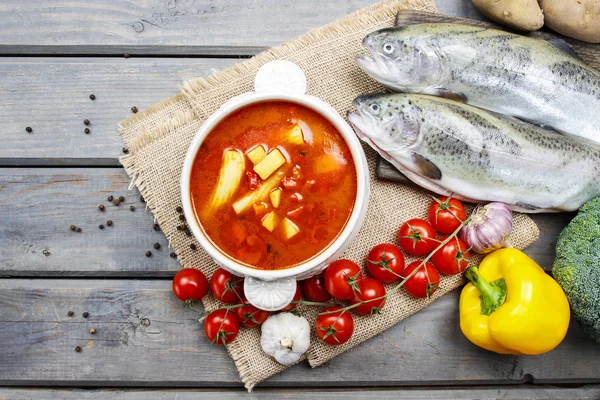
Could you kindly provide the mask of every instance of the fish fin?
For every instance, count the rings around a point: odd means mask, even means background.
[[[535,206],[530,204],[517,202],[515,205],[516,206],[526,210],[533,211],[542,209],[540,208],[542,207]]]
[[[412,153],[412,160],[418,168],[422,175],[429,179],[437,180],[441,180],[442,176],[442,172],[436,165],[426,158],[416,153]]]
[[[467,103],[467,97],[465,94],[461,93],[454,92],[446,89],[439,89],[437,94],[441,97],[451,100],[458,101],[458,102]]]
[[[584,60],[576,53],[571,44],[560,38],[553,38],[549,39],[546,39],[546,41],[558,49],[579,61],[584,62]]]

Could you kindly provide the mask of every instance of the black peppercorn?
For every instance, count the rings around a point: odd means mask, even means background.
[[[106,223],[107,226],[112,226],[113,223],[112,220],[108,220]]]
[[[98,207],[100,211],[104,211],[105,210],[105,206],[102,204],[101,203]]]
[[[129,153],[129,149],[126,147],[125,146],[122,150],[122,151],[124,154],[128,154]]]
[[[183,211],[181,206],[177,206],[176,209],[177,212],[180,213]]]
[[[82,231],[80,227],[77,227],[76,230],[76,232],[80,233]]]
[[[155,231],[159,231],[160,229],[160,228],[159,224],[155,224],[154,223],[153,228]]]
[[[145,198],[144,200],[143,196],[140,195],[140,201],[143,203],[145,203]]]
[[[96,329],[95,328],[91,328],[89,331],[90,334],[94,334],[96,333]]]
[[[191,237],[192,235],[189,229],[186,229],[185,232],[186,236]]]
[[[114,205],[117,206],[120,204],[120,200],[118,199],[114,199],[113,202]]]
[[[114,198],[111,194],[110,196],[108,196],[107,200],[110,202],[112,202]]]
[[[171,252],[170,255],[171,258],[176,258],[176,253],[175,252]]]
[[[90,129],[89,128],[85,128],[84,131],[87,135],[88,134],[90,133]]]
[[[153,247],[158,250],[159,249],[161,248],[161,245],[158,243],[154,243]]]
[[[75,225],[71,225],[70,228],[71,231],[75,231],[76,230],[76,226]]]
[[[74,312],[72,311],[68,311],[67,315],[70,317],[72,317],[74,314]]]
[[[130,206],[130,210],[133,211],[135,211],[135,206],[131,205],[133,206]]]
[[[124,202],[125,200],[124,196],[120,196],[119,199],[120,202]]]
[[[99,229],[104,229],[104,225],[100,224],[99,227]]]
[[[30,133],[34,130],[30,127],[26,127],[26,131],[29,133]]]
[[[138,111],[137,107],[135,106],[134,105],[131,109],[131,110],[133,113],[137,113]]]
[[[196,246],[196,245],[192,243],[191,245],[190,243],[190,246],[191,250],[195,251],[197,247]]]
[[[175,228],[179,231],[183,230],[183,226],[181,225],[180,225]]]
[[[86,120],[85,118],[84,123],[86,126],[90,125],[90,122],[87,118]]]
[[[179,218],[181,221],[186,221],[186,219],[184,215],[180,215]]]
[[[81,347],[80,346],[76,346],[75,351],[77,352],[81,352]]]
[[[124,53],[124,58],[126,58],[126,59],[130,57],[130,54],[128,53]]]
[[[92,100],[95,100],[96,98],[97,97],[93,94],[90,94],[89,98]]]
[[[152,253],[151,251],[146,251],[145,255],[147,256],[145,257],[151,257]]]
[[[85,318],[88,318],[89,314],[88,312],[85,312],[81,315]]]

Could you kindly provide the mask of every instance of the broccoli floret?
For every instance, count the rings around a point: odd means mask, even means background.
[[[559,235],[556,248],[556,257],[553,267],[552,273],[554,277],[564,290],[571,306],[573,316],[579,321],[583,329],[600,343],[600,196],[583,205],[577,215]]]

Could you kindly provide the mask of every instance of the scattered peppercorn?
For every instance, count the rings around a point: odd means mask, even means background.
[[[96,329],[95,328],[91,328],[89,331],[90,334],[94,334],[96,333]]]
[[[183,211],[181,206],[177,206],[176,209],[177,212],[180,213]]]
[[[183,230],[183,226],[181,225],[180,225],[175,228],[179,231]]]
[[[120,204],[120,200],[118,199],[114,199],[113,202],[114,205],[117,206]]]
[[[129,149],[126,147],[125,146],[122,150],[122,151],[124,154],[128,154],[129,153]]]
[[[124,196],[120,196],[119,199],[120,202],[124,202],[125,200]]]
[[[180,215],[179,218],[181,221],[186,221],[186,219],[184,215]]]
[[[102,229],[100,230],[104,229],[104,225],[100,224],[99,227],[99,229]]]
[[[76,232],[80,233],[82,231],[80,227],[77,227],[76,230]]]
[[[131,205],[130,208],[131,211],[135,211],[135,206]]]
[[[88,134],[90,133],[90,129],[89,128],[85,128],[84,131],[87,135]]]
[[[86,120],[85,118],[84,123],[86,126],[90,125],[90,122],[87,118]]]
[[[75,231],[76,230],[76,226],[75,225],[71,225],[70,228],[71,231]]]
[[[97,97],[93,94],[90,94],[89,98],[92,100],[95,100],[96,98]]]
[[[43,255],[47,257],[51,255],[50,251],[48,249],[44,249],[42,252]]]
[[[190,246],[191,250],[195,251],[197,247],[196,246],[196,245],[192,243],[191,245],[190,243]]]
[[[108,196],[107,200],[110,202],[112,202],[114,198],[111,194],[110,196]]]
[[[81,347],[80,346],[76,346],[75,351],[77,352],[81,352]]]
[[[153,247],[157,250],[161,248],[161,245],[158,243],[154,243]]]
[[[67,315],[70,317],[72,317],[74,314],[74,312],[72,311],[68,311]]]
[[[112,226],[113,223],[112,220],[108,220],[106,223],[107,226]]]
[[[154,223],[156,224],[153,225],[153,229],[156,231],[159,231],[160,229],[160,228],[159,224]]]
[[[130,54],[128,53],[124,53],[124,58],[126,58],[126,59],[130,57]]]
[[[145,198],[144,200],[143,196],[140,195],[140,201],[143,203],[145,203]]]
[[[131,109],[131,110],[133,113],[137,113],[138,111],[137,107],[135,106],[134,105]]]
[[[32,128],[28,126],[27,128],[26,126],[26,130],[29,134],[30,133],[34,130]]]
[[[105,210],[105,206],[102,204],[101,203],[98,207],[100,211],[104,211]]]
[[[192,235],[189,229],[186,229],[185,232],[186,236],[191,237]]]
[[[170,255],[171,258],[176,258],[176,253],[175,252],[171,252]]]
[[[147,256],[145,257],[151,257],[152,253],[151,251],[146,251],[145,255]]]
[[[87,312],[85,312],[81,315],[85,318],[88,318],[89,317],[89,313]]]

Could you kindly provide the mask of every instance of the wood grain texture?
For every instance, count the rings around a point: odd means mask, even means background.
[[[0,276],[83,276],[94,277],[117,276],[140,277],[171,277],[181,268],[177,260],[168,256],[171,251],[163,234],[153,229],[153,216],[141,201],[137,189],[128,191],[129,180],[122,168],[94,169],[0,169]],[[111,194],[116,197],[123,195],[126,199],[125,203],[117,207],[107,201],[107,197]],[[69,230],[72,224],[82,228],[81,234]],[[104,204],[107,209],[102,213],[98,208],[98,204]],[[161,245],[160,251],[153,248],[154,242]],[[152,257],[145,257],[146,250],[152,251]],[[106,223],[110,218],[114,225],[109,227]],[[100,224],[106,227],[102,230],[98,228]],[[129,211],[133,204],[135,211]]]
[[[423,399],[438,400],[514,399],[535,398],[549,400],[577,399],[582,400],[597,400],[600,396],[600,387],[596,385],[589,385],[578,388],[561,388],[543,385],[510,385],[501,386],[462,388],[438,387],[374,389],[317,389],[305,388],[301,390],[293,389],[258,389],[249,394],[239,390],[182,389],[156,390],[124,389],[120,390],[102,389],[39,389],[0,388],[0,399],[39,400],[93,400],[110,398],[114,400],[190,400],[194,399],[211,400],[236,400],[242,397],[249,400],[317,399],[338,400],[372,399],[391,400],[419,400]]]
[[[0,165],[85,165],[89,166],[106,165],[118,165],[117,158],[122,154],[123,142],[117,132],[117,123],[132,115],[132,105],[142,110],[178,93],[178,87],[184,80],[211,75],[212,71],[228,68],[240,60],[234,59],[175,59],[153,58],[140,59],[108,58],[9,58],[0,58],[0,123],[0,131],[3,141],[0,151]],[[90,134],[84,134],[84,119],[90,120]],[[25,131],[27,126],[32,127],[32,134]],[[93,102],[89,97],[90,93],[97,97]]]
[[[222,348],[208,343],[193,311],[187,309],[172,295],[169,281],[97,280],[38,280],[0,279],[0,385],[77,386],[108,387],[123,386],[176,387],[206,387],[241,386],[232,362]],[[459,291],[454,291],[408,319],[317,369],[310,369],[306,363],[293,367],[267,381],[262,387],[285,387],[445,385],[542,383],[565,382],[600,383],[600,348],[573,323],[566,338],[558,348],[547,354],[534,357],[503,356],[482,350],[469,343],[460,332],[457,321],[457,306]],[[96,335],[88,334],[91,327],[96,329]],[[83,347],[80,353],[75,352],[76,345]],[[68,311],[74,311],[74,317],[67,317]],[[81,316],[86,311],[90,314],[87,319]]]
[[[16,277],[21,276],[53,277],[70,276],[95,277],[172,277],[180,268],[178,261],[169,257],[170,250],[164,234],[153,230],[153,216],[140,200],[137,190],[128,191],[129,180],[121,168],[0,168],[0,276]],[[553,265],[556,236],[573,216],[569,213],[533,216],[541,231],[540,240],[525,251],[548,270]],[[111,194],[115,196],[125,195],[127,201],[118,207],[109,203],[106,198]],[[71,224],[81,227],[82,233],[71,232],[69,228]],[[156,241],[163,246],[158,251],[152,247]],[[98,208],[98,204],[104,204],[107,211],[101,212]],[[112,227],[105,226],[109,218],[115,223]],[[146,250],[151,250],[153,254],[151,258],[145,257]],[[97,227],[101,224],[105,224],[103,231]],[[130,211],[131,204],[136,208],[135,212]]]
[[[57,0],[50,2],[24,2],[20,0],[3,0],[0,4],[0,54],[98,54],[114,55],[126,52],[131,54],[228,55],[252,54],[295,37],[314,27],[318,27],[373,3],[373,0],[332,0],[325,2],[318,1],[270,0],[133,0],[125,2],[118,0],[79,1]]]

